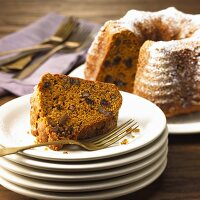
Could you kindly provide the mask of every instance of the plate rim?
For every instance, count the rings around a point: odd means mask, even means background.
[[[149,137],[145,143],[141,141],[138,141],[142,144],[138,145],[135,145],[133,148],[130,144],[132,143],[130,143],[126,145],[120,146],[120,152],[119,150],[117,151],[115,147],[111,147],[109,148],[113,148],[112,151],[106,151],[105,149],[99,150],[97,151],[102,152],[98,154],[98,156],[94,154],[88,158],[88,156],[82,157],[77,158],[76,156],[67,158],[68,157],[62,158],[55,157],[51,158],[47,157],[40,154],[36,156],[31,153],[27,153],[27,152],[31,152],[31,150],[24,150],[26,151],[19,153],[28,156],[46,160],[66,161],[79,161],[98,160],[104,158],[108,158],[128,153],[129,152],[134,151],[152,142],[157,139],[165,128],[166,124],[166,118],[164,114],[161,110],[161,109],[151,102],[143,98],[129,93],[123,92],[121,92],[123,96],[127,96],[127,95],[131,98],[135,98],[137,102],[138,100],[138,99],[152,108],[149,109],[153,109],[156,110],[158,116],[159,114],[159,119],[161,124],[159,128],[155,130],[156,134],[155,133],[153,137]],[[26,100],[28,102],[31,94],[29,94],[12,100],[0,107],[0,111],[4,111],[13,104],[13,102],[17,103],[17,104],[21,103],[23,105],[22,101]],[[104,155],[100,154],[104,151]],[[154,118],[154,122],[155,124],[155,120]],[[114,153],[113,151],[114,149],[115,151]]]
[[[64,172],[61,174],[62,172],[57,173],[57,171],[45,171],[44,169],[42,173],[39,169],[35,169],[30,167],[29,166],[27,170],[26,168],[28,166],[24,166],[18,163],[16,163],[12,161],[5,158],[1,158],[0,160],[0,164],[2,167],[7,169],[7,170],[23,176],[42,180],[58,181],[63,181],[65,180],[75,182],[73,181],[98,180],[104,180],[108,178],[112,178],[128,174],[129,173],[137,171],[142,169],[151,164],[161,157],[162,156],[166,154],[168,150],[168,143],[166,143],[162,148],[161,150],[159,149],[151,155],[143,159],[142,159],[135,163],[131,163],[120,167],[117,167],[118,169],[113,168],[101,171],[95,171],[91,174],[92,173],[83,172],[81,175],[81,171],[78,175],[75,173]],[[47,174],[47,176],[45,172],[49,172]],[[43,175],[41,174],[45,174],[45,176]],[[113,172],[114,169],[114,174]]]
[[[104,190],[118,187],[132,183],[141,180],[155,171],[157,171],[161,165],[165,162],[167,154],[163,154],[165,155],[151,164],[142,169],[122,176],[109,179],[95,181],[85,182],[69,182],[65,181],[61,182],[56,182],[40,180],[28,177],[24,177],[23,175],[19,175],[6,169],[2,167],[0,167],[1,177],[8,180],[8,181],[27,188],[30,189],[45,191],[50,192],[91,192],[100,190]]]
[[[41,161],[37,159],[24,156],[18,155],[15,154],[6,156],[7,159],[25,166],[29,166],[30,165],[30,163],[33,168],[49,170],[50,171],[65,171],[72,172],[79,171],[77,172],[84,171],[90,171],[94,169],[95,169],[95,171],[107,169],[121,166],[138,161],[152,154],[162,147],[162,145],[163,145],[168,142],[168,129],[166,128],[162,135],[155,141],[151,144],[150,144],[146,147],[135,152],[132,152],[125,157],[124,155],[122,159],[105,159],[104,162],[97,163],[92,161],[92,162],[88,164],[88,161],[85,165],[81,164],[81,166],[77,165],[77,163],[71,162],[72,163],[66,162],[62,165],[59,163],[50,162],[48,161],[47,163],[42,160]],[[140,151],[139,153],[137,152]],[[132,154],[131,156],[129,155]]]
[[[82,197],[84,196],[79,197],[69,196],[69,193],[64,194],[67,196],[61,196],[60,193],[53,193],[54,196],[49,196],[49,192],[46,192],[46,194],[40,192],[38,195],[38,191],[34,190],[27,190],[27,189],[11,183],[7,181],[0,177],[0,184],[1,184],[8,189],[23,195],[28,196],[34,198],[39,198],[51,200],[51,199],[64,200],[70,199],[71,200],[76,200],[80,199],[85,200],[96,199],[109,198],[114,198],[122,196],[131,193],[135,192],[145,187],[146,187],[160,177],[160,176],[164,171],[167,165],[167,157],[163,165],[155,172],[151,174],[147,177],[136,182],[123,186],[112,189],[111,189],[100,191],[95,192],[95,196],[94,194],[90,195],[90,193],[85,193],[86,195],[88,194],[88,196]],[[17,189],[19,191],[16,191],[16,187]],[[12,188],[15,187],[15,189]],[[28,192],[29,194],[26,193]],[[100,194],[97,193],[99,192]]]
[[[185,135],[200,134],[200,120],[199,118],[199,123],[198,121],[189,123],[185,123],[181,124],[182,123],[177,124],[179,123],[173,123],[169,121],[171,120],[170,118],[166,120],[168,121],[167,123],[168,129],[170,134],[175,135]],[[191,113],[187,115],[183,115],[175,116],[175,120],[174,118],[175,122],[177,117],[180,121],[181,118],[184,118],[188,116],[188,118],[196,117],[196,118],[200,116],[200,114],[200,112],[193,112],[195,113]],[[199,115],[199,116],[195,116],[198,115]]]

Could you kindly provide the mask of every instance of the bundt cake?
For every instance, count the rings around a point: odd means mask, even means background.
[[[146,98],[157,104],[165,113],[168,117],[176,115],[200,110],[200,59],[200,41],[200,15],[196,15],[186,14],[173,8],[170,8],[156,12],[148,12],[133,10],[128,11],[126,15],[120,19],[106,22],[97,35],[88,52],[84,74],[86,79],[91,80],[96,80],[116,84],[120,90],[136,94]]]
[[[42,75],[40,82],[35,88],[33,95],[31,97],[31,109],[30,113],[31,133],[37,137],[37,142],[39,143],[64,139],[68,138],[76,140],[89,138],[99,134],[103,134],[114,128],[117,124],[118,112],[122,103],[122,97],[117,87],[113,84],[99,82],[89,81],[77,78],[70,77],[65,75],[53,74],[49,74]],[[62,148],[62,145],[51,145],[50,148],[54,150],[58,150]]]
[[[158,105],[164,112],[168,117],[173,116],[179,114],[189,113],[195,111],[200,111],[200,41],[194,41],[190,40],[184,41],[184,45],[181,40],[176,40],[178,41],[161,42],[146,41],[140,50],[137,72],[135,79],[134,93],[138,95],[148,99]]]

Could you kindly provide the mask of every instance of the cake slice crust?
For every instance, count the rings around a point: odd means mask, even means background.
[[[116,86],[112,84],[90,81],[58,74],[49,74],[49,73],[42,76],[40,82],[36,87],[31,99],[31,109],[30,113],[31,119],[31,133],[37,138],[37,142],[42,143],[42,142],[53,141],[67,138],[76,140],[93,137],[93,136],[106,133],[112,129],[117,125],[118,112],[122,103],[122,98]],[[62,148],[62,145],[51,145],[50,148],[54,150],[58,150]]]

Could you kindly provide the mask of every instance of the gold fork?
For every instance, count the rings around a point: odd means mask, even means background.
[[[118,141],[130,133],[134,130],[138,128],[138,124],[132,119],[129,120],[114,129],[108,133],[103,135],[88,139],[81,140],[77,141],[68,139],[64,140],[53,141],[44,143],[30,145],[18,147],[11,147],[5,148],[7,147],[0,148],[0,157],[19,152],[24,150],[29,149],[36,147],[52,145],[60,144],[64,144],[77,145],[87,150],[89,150],[91,151],[103,149],[110,146]]]
[[[31,47],[25,48],[16,49],[8,51],[2,52],[1,51],[0,56],[18,52],[20,53],[1,60],[0,61],[1,68],[6,69],[4,68],[13,69],[17,69],[21,70],[23,67],[21,66],[26,66],[32,59],[32,58],[35,54],[36,53],[49,50],[53,48],[56,45],[61,43],[65,41],[70,35],[74,29],[77,25],[76,19],[72,17],[68,17],[70,18],[65,18],[54,34],[47,39],[45,40],[41,43],[37,45]]]
[[[80,26],[76,33],[73,34],[71,38],[70,37],[68,42],[62,43],[54,48],[46,54],[34,62],[27,66],[24,70],[19,72],[14,78],[20,80],[24,79],[25,78],[30,75],[46,61],[52,56],[56,53],[64,49],[67,49],[69,53],[70,52],[79,52],[87,48],[94,36],[94,32],[89,29],[88,27],[84,26]]]

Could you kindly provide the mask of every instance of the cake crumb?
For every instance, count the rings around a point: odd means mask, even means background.
[[[140,130],[139,128],[135,128],[137,129],[133,129],[131,135],[134,139],[137,135],[138,132],[139,134]]]
[[[135,133],[131,133],[131,135],[134,139],[136,137]]]
[[[50,148],[46,147],[44,149],[45,151],[49,151],[47,150]]]
[[[140,132],[140,129],[138,128],[134,129],[131,131],[137,133]]]
[[[122,140],[124,141],[121,142],[122,145],[124,145],[128,144],[128,140],[126,138]]]
[[[63,151],[63,154],[68,154],[68,152],[67,151]]]
[[[136,133],[140,132],[140,129],[138,128],[134,129],[136,128],[132,129],[134,128],[130,128],[126,130],[127,133],[131,133],[132,132]]]

